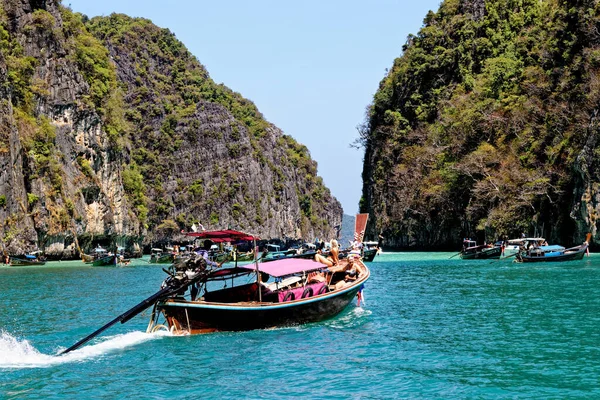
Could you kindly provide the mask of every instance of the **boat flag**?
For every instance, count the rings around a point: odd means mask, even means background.
[[[357,306],[360,307],[361,305],[361,300],[364,305],[366,305],[363,292],[364,286],[364,284],[363,283],[357,293]]]

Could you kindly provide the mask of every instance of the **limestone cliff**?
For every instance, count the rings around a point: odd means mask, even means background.
[[[390,246],[428,249],[459,248],[461,239],[466,236],[477,237],[480,242],[525,234],[545,236],[550,241],[568,245],[581,243],[590,231],[598,238],[600,170],[598,166],[598,107],[600,103],[598,22],[600,18],[600,3],[593,1],[528,0],[516,2],[504,0],[445,0],[437,11],[428,13],[418,34],[409,37],[402,54],[381,82],[361,134],[365,150],[361,211],[371,213],[370,236],[382,232]]]
[[[139,241],[172,240],[177,233],[198,222],[208,229],[230,227],[250,231],[262,237],[328,237],[341,221],[342,211],[340,204],[323,185],[307,149],[266,121],[253,104],[224,86],[215,84],[201,65],[170,32],[156,27],[149,21],[117,16],[90,21],[53,0],[3,0],[0,15],[0,233],[4,250],[19,254],[39,246],[52,255],[66,257],[78,255],[77,245],[90,246],[99,240],[128,244]],[[120,23],[118,35],[103,33],[101,26]]]

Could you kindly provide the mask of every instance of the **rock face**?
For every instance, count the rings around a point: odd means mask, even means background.
[[[461,0],[442,2],[438,11],[429,13],[419,34],[409,37],[402,56],[396,59],[392,68],[382,81],[360,135],[365,151],[361,212],[369,212],[375,223],[369,225],[369,235],[384,234],[387,245],[399,248],[458,249],[463,237],[475,237],[481,242],[525,234],[545,236],[549,241],[566,245],[581,244],[589,231],[597,240],[597,216],[600,210],[600,171],[598,161],[598,106],[600,99],[598,80],[598,47],[600,43],[596,22],[600,12],[596,2],[523,1],[518,4],[506,1]]]
[[[207,229],[232,228],[249,231],[263,238],[277,237],[306,238],[331,236],[342,219],[342,207],[316,175],[316,165],[305,148],[264,119],[252,103],[223,86],[214,84],[202,66],[171,33],[146,21],[117,15],[90,21],[54,1],[2,1],[1,31],[6,40],[0,44],[0,215],[3,250],[16,254],[40,247],[56,257],[78,256],[80,247],[90,247],[99,241],[128,245],[178,239],[176,234],[200,223]],[[104,28],[118,26],[122,30],[108,34]]]

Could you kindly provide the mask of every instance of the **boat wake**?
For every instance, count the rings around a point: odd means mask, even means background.
[[[11,335],[4,331],[0,331],[0,369],[7,368],[13,369],[34,368],[42,368],[67,363],[84,361],[90,359],[96,358],[116,350],[121,350],[151,340],[170,335],[171,334],[165,331],[148,334],[144,332],[138,331],[107,337],[105,341],[83,347],[79,349],[63,355],[41,353],[25,339],[20,339]],[[65,349],[60,348],[57,353]]]
[[[337,329],[346,329],[357,326],[363,324],[367,320],[372,313],[372,311],[368,309],[361,307],[355,307],[336,318],[327,321],[327,325],[332,328]]]

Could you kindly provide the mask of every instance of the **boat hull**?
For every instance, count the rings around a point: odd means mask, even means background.
[[[37,260],[30,260],[18,258],[15,258],[11,257],[10,260],[10,265],[13,266],[36,266],[45,265],[46,263],[45,261]]]
[[[524,262],[558,262],[565,261],[582,260],[586,252],[587,246],[586,247],[576,251],[557,255],[546,255],[534,256],[523,254],[517,256],[519,261]]]
[[[287,326],[319,321],[331,318],[344,310],[357,295],[367,277],[360,282],[345,289],[298,300],[280,303],[264,303],[254,302],[229,304],[225,303],[212,303],[200,301],[194,302],[174,299],[158,304],[157,308],[165,317],[170,329],[176,332],[182,332],[196,334],[220,331],[239,331]]]
[[[316,251],[309,251],[302,253],[298,254],[294,253],[290,253],[286,254],[278,255],[274,257],[268,257],[268,256],[262,259],[262,262],[267,262],[279,260],[284,259],[291,259],[289,258],[296,259],[314,259],[314,258],[317,253]]]
[[[110,256],[103,257],[93,261],[91,265],[99,267],[102,266],[113,266],[117,265],[117,256],[112,255]]]
[[[234,260],[240,262],[253,261],[254,259],[254,255],[253,253],[247,254],[243,253],[245,254],[237,254],[236,256],[236,260]]]
[[[363,261],[369,262],[372,262],[374,259],[377,253],[377,249],[367,249],[363,251],[363,257],[362,255]]]
[[[502,253],[501,247],[494,247],[488,248],[480,251],[472,252],[464,252],[459,256],[463,259],[499,259]]]
[[[152,255],[149,260],[149,263],[164,264],[172,264],[174,261],[174,255],[172,254],[164,254],[166,255],[162,255],[158,256]]]

